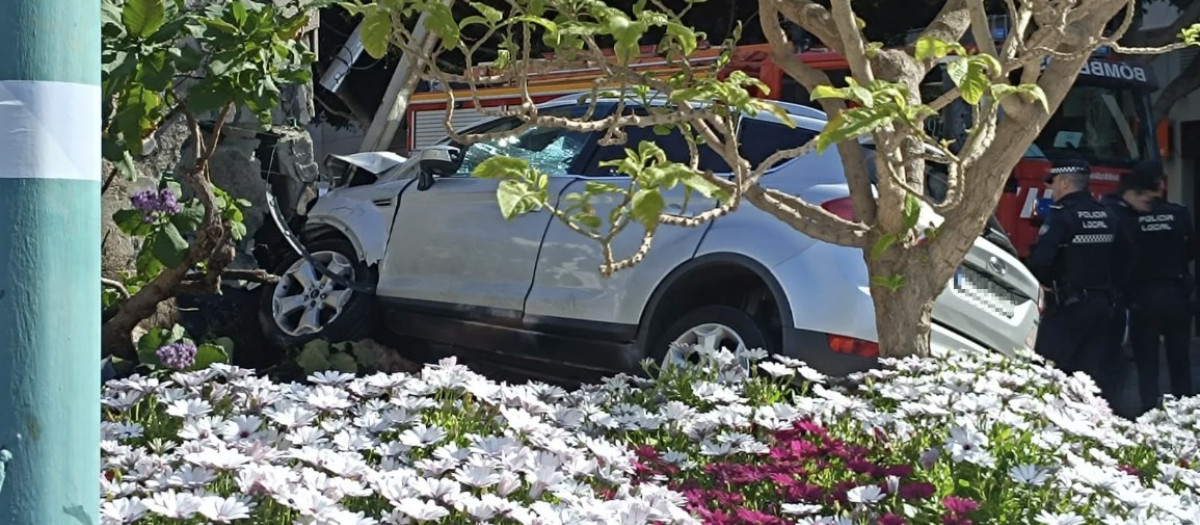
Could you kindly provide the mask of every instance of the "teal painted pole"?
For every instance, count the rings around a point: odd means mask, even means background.
[[[95,0],[0,0],[0,283],[0,463],[0,525],[95,525],[99,523],[100,315],[100,3]]]

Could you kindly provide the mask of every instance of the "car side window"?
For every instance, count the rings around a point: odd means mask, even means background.
[[[739,133],[739,145],[741,156],[748,161],[752,169],[756,169],[769,157],[778,151],[796,148],[805,145],[815,137],[817,133],[813,131],[799,127],[791,128],[783,124],[754,118],[742,118]],[[776,163],[772,168],[778,167],[781,163]]]
[[[589,134],[558,128],[532,126],[514,135],[474,143],[464,149],[462,162],[454,177],[470,177],[478,165],[493,156],[506,156],[527,160],[533,169],[549,175],[566,174],[577,156],[582,152],[587,144]],[[517,118],[507,118],[497,122],[496,126],[472,130],[473,133],[490,133],[511,131],[520,127],[523,122]]]
[[[616,171],[614,167],[600,165],[604,162],[626,158],[625,148],[636,150],[641,142],[646,141],[652,142],[662,148],[668,160],[686,164],[690,162],[691,158],[686,139],[678,128],[673,128],[670,134],[664,136],[656,134],[651,127],[628,127],[624,129],[627,135],[626,143],[619,145],[602,145],[597,147],[595,152],[585,169],[583,175],[603,177],[616,176],[625,176]],[[698,165],[701,170],[710,170],[715,173],[727,173],[731,170],[720,155],[708,147],[699,145],[700,157]]]
[[[816,132],[801,128],[790,128],[783,124],[752,118],[744,118],[740,124],[738,141],[740,153],[749,163],[752,169],[756,168],[777,151],[803,146],[816,136]],[[586,168],[584,174],[590,176],[617,176],[615,168],[599,166],[604,161],[625,158],[625,147],[634,148],[643,140],[656,143],[663,149],[669,160],[686,164],[691,159],[685,137],[676,127],[669,135],[663,136],[654,132],[652,128],[639,128],[631,127],[625,129],[628,136],[625,144],[617,146],[600,146]],[[701,170],[710,170],[715,173],[728,173],[732,171],[724,158],[708,147],[700,146],[699,166]]]

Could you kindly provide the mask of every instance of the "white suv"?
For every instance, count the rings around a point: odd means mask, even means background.
[[[498,153],[525,158],[549,176],[550,199],[582,190],[590,180],[627,185],[628,179],[600,166],[602,161],[624,157],[624,146],[598,146],[602,134],[533,127],[509,138],[459,148],[448,139],[409,159],[385,152],[337,157],[350,173],[312,203],[297,230],[310,257],[287,251],[274,265],[282,282],[264,289],[260,313],[264,330],[277,345],[300,344],[317,336],[341,341],[364,337],[378,322],[394,333],[477,350],[519,353],[521,357],[608,371],[633,371],[642,359],[676,359],[667,350],[675,340],[713,346],[762,348],[801,359],[822,372],[840,375],[874,366],[878,346],[866,267],[860,250],[816,241],[748,204],[727,216],[695,228],[660,226],[647,258],[607,279],[600,276],[601,246],[572,231],[544,209],[505,221],[497,205],[498,180],[475,178],[470,173],[481,160]],[[1039,286],[1028,270],[1012,255],[981,236],[936,304],[932,339],[935,347],[988,349],[1007,353],[1033,344],[1039,315]],[[763,180],[766,185],[804,198],[844,217],[854,213],[837,152],[804,156],[776,166]],[[742,118],[738,135],[743,155],[754,165],[778,150],[806,144],[825,126],[823,112],[799,105],[781,104],[799,126],[791,129],[769,114]],[[672,160],[687,161],[688,151],[680,132],[661,137],[648,128],[628,128],[628,146],[646,139],[658,143]],[[539,113],[580,117],[587,108],[571,96],[540,105]],[[693,196],[684,210],[683,191],[663,195],[672,213],[692,213],[714,205]],[[614,242],[616,256],[634,253],[644,235],[635,223]],[[494,118],[466,131],[477,133],[512,130],[522,122],[515,118]],[[460,161],[434,171],[431,159],[458,150]],[[718,155],[702,155],[701,168],[729,172]],[[615,110],[615,99],[598,103],[595,119]],[[923,220],[941,220],[927,211]],[[327,265],[322,273],[311,262]]]

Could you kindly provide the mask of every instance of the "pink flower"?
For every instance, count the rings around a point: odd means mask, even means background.
[[[957,515],[966,515],[978,509],[979,503],[973,500],[950,495],[944,498],[942,502],[948,511]]]
[[[930,498],[936,493],[936,487],[928,482],[914,482],[901,485],[898,491],[901,498],[907,500],[916,500]]]

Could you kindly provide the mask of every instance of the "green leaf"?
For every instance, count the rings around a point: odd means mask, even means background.
[[[949,45],[944,41],[929,37],[920,37],[915,44],[915,57],[917,60],[938,59],[945,57],[949,51]]]
[[[677,180],[685,186],[707,198],[716,198],[724,200],[725,196],[725,192],[718,186],[701,175],[692,171],[691,169],[681,164],[675,164],[667,169],[673,179]]]
[[[219,85],[212,79],[207,79],[194,85],[188,90],[187,95],[186,103],[189,109],[196,113],[202,113],[220,108],[232,102],[233,98],[223,87]]]
[[[246,7],[242,0],[233,0],[230,4],[231,9],[234,19],[239,27],[244,27],[248,16]]]
[[[355,357],[348,353],[336,353],[329,358],[329,362],[332,368],[340,372],[352,374],[357,373],[358,367]]]
[[[154,230],[153,224],[143,221],[144,212],[134,209],[123,209],[114,213],[112,217],[114,222],[121,232],[131,236],[141,237],[151,234]]]
[[[504,180],[499,185],[497,192],[497,198],[501,213],[507,220],[511,220],[534,209],[537,203],[532,197],[528,183],[522,181]]]
[[[213,343],[221,346],[225,351],[228,355],[232,355],[235,347],[235,343],[232,338],[226,337],[221,337],[214,340]]]
[[[946,63],[946,72],[948,76],[955,85],[956,86],[961,86],[968,72],[969,62],[965,57],[959,57]]]
[[[666,34],[675,39],[679,42],[683,56],[690,56],[697,48],[697,40],[695,32],[692,28],[677,22],[668,22],[666,25]]]
[[[169,343],[170,335],[168,331],[162,328],[156,327],[151,329],[137,341],[137,353],[139,362],[143,364],[154,366],[161,366],[161,362],[155,352],[164,345]]]
[[[829,99],[850,99],[849,93],[845,90],[834,87],[830,85],[818,85],[810,94],[810,100]]]
[[[870,253],[870,257],[872,260],[876,260],[898,240],[899,236],[893,233],[882,235],[872,248]]]
[[[915,227],[919,219],[921,210],[920,201],[916,196],[910,193],[905,196],[903,212],[903,227],[905,231],[909,231]]]
[[[459,44],[461,35],[459,26],[454,17],[450,7],[440,1],[426,2],[424,13],[427,17],[425,23],[426,28],[438,37],[443,48],[447,50],[453,49]]]
[[[203,206],[194,202],[182,207],[180,212],[171,216],[170,220],[181,233],[191,233],[196,231],[203,222],[205,212]]]
[[[659,217],[662,211],[665,206],[665,202],[660,192],[656,189],[641,188],[636,191],[632,197],[630,217],[639,222],[648,230],[654,229],[658,222]]]
[[[488,22],[495,23],[500,22],[503,18],[503,14],[500,10],[480,2],[473,1],[468,3],[478,11]]]
[[[129,34],[144,38],[153,35],[165,22],[165,8],[163,0],[128,0],[121,12],[122,23]]]
[[[168,223],[150,237],[149,242],[153,245],[152,252],[153,256],[165,266],[171,268],[181,264],[188,248],[188,244],[174,224]]]
[[[177,342],[186,338],[187,334],[186,330],[181,324],[176,323],[172,327],[170,331],[170,336],[168,341],[165,342],[169,343]]]
[[[471,174],[475,177],[489,179],[519,177],[523,178],[525,173],[529,170],[529,164],[527,160],[512,157],[502,156],[495,156],[485,160],[475,167]]]
[[[594,214],[585,213],[581,212],[572,216],[571,220],[576,222],[585,227],[593,231],[597,231],[602,225],[602,220]]]
[[[789,128],[794,129],[798,126],[790,114],[781,106],[764,100],[756,99],[752,99],[749,103],[749,107],[757,111],[761,111],[765,110],[778,118]]]
[[[220,345],[209,343],[205,343],[197,347],[194,364],[188,370],[201,370],[206,369],[216,363],[227,364],[230,362],[230,356],[226,349]]]
[[[818,152],[823,152],[829,147],[838,143],[867,134],[883,126],[894,119],[895,115],[884,107],[866,108],[861,107],[843,111],[830,120],[823,131],[816,138]]]
[[[855,85],[849,87],[850,92],[854,99],[867,107],[872,107],[875,103],[872,93],[867,89],[863,87]]]
[[[968,62],[968,66],[967,71],[959,87],[963,100],[972,105],[977,105],[988,91],[991,84],[991,80],[986,69],[985,64],[979,61],[972,60]]]
[[[872,277],[871,282],[874,285],[888,290],[894,292],[905,286],[906,281],[903,275],[891,275],[889,276],[878,276]]]
[[[393,30],[391,17],[389,13],[381,9],[375,9],[367,13],[363,20],[360,32],[363,48],[372,58],[379,59],[385,56],[388,51]]]
[[[585,188],[584,193],[588,196],[592,196],[610,193],[616,193],[623,189],[613,183],[606,183],[589,181],[585,183]]]
[[[243,239],[247,233],[247,229],[246,225],[242,222],[231,222],[229,226],[231,231],[231,235],[235,241],[239,241]]]
[[[328,370],[330,367],[329,359],[330,355],[328,342],[319,339],[310,342],[304,346],[295,361],[306,374],[310,374],[321,371]]]

